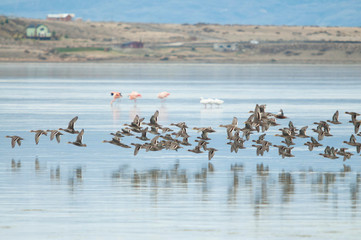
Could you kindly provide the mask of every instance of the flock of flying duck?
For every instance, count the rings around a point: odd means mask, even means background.
[[[304,143],[310,152],[315,148],[323,146],[320,142],[326,137],[332,136],[331,132],[330,124],[335,125],[342,124],[339,120],[339,111],[335,112],[331,120],[315,122],[316,127],[312,129],[317,135],[317,137],[308,136],[306,133],[308,126],[297,129],[290,120],[288,126],[289,127],[279,128],[280,133],[274,135],[282,138],[281,145],[274,145],[269,141],[265,140],[266,134],[270,127],[281,125],[276,122],[276,119],[287,119],[282,110],[277,114],[270,113],[265,111],[266,105],[257,105],[254,110],[245,122],[243,128],[239,127],[237,117],[233,117],[232,123],[218,126],[226,129],[227,139],[227,144],[230,145],[230,151],[237,153],[238,150],[246,148],[243,144],[247,141],[252,142],[251,146],[255,148],[257,156],[263,156],[264,152],[268,152],[270,147],[278,148],[278,153],[282,158],[289,157],[295,157],[292,153],[294,143],[293,140],[298,138],[311,140]],[[159,111],[157,110],[150,118],[149,122],[144,122],[144,118],[140,118],[137,114],[131,124],[124,124],[125,127],[114,133],[109,133],[114,137],[110,140],[104,140],[103,143],[108,143],[125,148],[132,148],[130,145],[134,146],[134,156],[142,149],[147,151],[173,150],[177,151],[182,148],[193,145],[188,140],[190,136],[187,132],[188,127],[185,122],[173,123],[169,124],[177,130],[158,124]],[[78,131],[74,129],[75,122],[79,119],[76,115],[69,123],[67,129],[60,128],[57,130],[30,130],[35,133],[35,143],[38,144],[41,136],[50,133],[50,140],[56,139],[59,144],[62,133],[77,134],[76,141],[67,143],[80,147],[88,146],[82,142],[84,133],[84,129]],[[208,135],[216,131],[210,127],[195,127],[192,129],[201,134],[194,141],[194,147],[187,150],[196,154],[208,152],[208,160],[212,159],[217,149],[212,147],[207,147],[211,139]],[[355,112],[344,112],[352,117],[349,123],[353,124],[355,134],[352,134],[349,141],[342,142],[356,148],[356,152],[360,153],[361,147],[361,143],[357,142],[355,135],[360,136],[361,134],[359,131],[361,123],[357,118],[360,114]],[[323,153],[318,154],[326,158],[336,159],[342,156],[344,161],[354,155],[345,148],[336,149],[336,147],[326,146]],[[132,143],[129,145],[122,143],[121,138],[133,136],[144,143]],[[20,147],[23,138],[19,136],[5,136],[11,139],[11,145],[13,149],[17,143]],[[250,141],[250,135],[256,132],[262,132],[258,139]],[[149,134],[154,135],[149,139]]]

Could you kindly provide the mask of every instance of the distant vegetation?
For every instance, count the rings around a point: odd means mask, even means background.
[[[15,18],[0,16],[0,62],[18,61],[25,62],[41,62],[45,61],[54,62],[92,62],[96,61],[119,62],[186,62],[209,63],[328,63],[361,63],[361,33],[360,28],[293,26],[224,25],[203,23],[191,24],[160,24],[75,21],[65,22],[35,19]],[[27,29],[30,24],[36,26],[40,24],[47,26],[51,36],[46,42],[39,39],[26,38]],[[142,43],[142,49],[137,48],[136,42]]]
[[[65,48],[55,48],[55,52],[59,53],[76,52],[94,51],[109,51],[109,48],[93,47],[67,47]]]
[[[2,25],[10,23],[8,22],[10,21],[6,18],[4,19],[0,19],[0,24]]]

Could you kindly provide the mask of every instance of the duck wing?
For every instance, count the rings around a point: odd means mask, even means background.
[[[39,142],[40,136],[44,134],[44,135],[48,135],[47,134],[45,131],[41,130],[37,130],[35,136],[35,141],[37,145]]]
[[[21,147],[21,140],[24,140],[22,138],[18,137],[16,140],[16,141],[19,147],[20,145]]]
[[[60,143],[60,136],[64,134],[61,133],[60,132],[56,133],[55,137],[56,135],[56,138],[57,142]]]
[[[208,160],[211,160],[213,157],[215,153],[215,152],[212,148],[210,151],[209,149],[208,156]]]
[[[264,140],[264,139],[266,135],[267,134],[262,134],[260,135],[258,140],[260,141]]]
[[[55,137],[56,137],[57,132],[58,131],[54,130],[49,131],[51,132],[50,138],[51,142],[54,138]]]
[[[158,109],[150,119],[150,123],[153,124],[157,124],[158,116],[159,116],[159,112]]]
[[[77,136],[76,141],[76,142],[81,143],[82,143],[83,133],[84,135],[84,130],[83,128]]]
[[[354,124],[354,130],[355,134],[357,134],[359,130],[361,122],[361,121],[355,121]]]
[[[352,134],[350,138],[350,141],[348,142],[355,143],[356,143],[356,137]]]
[[[74,125],[77,120],[78,120],[78,116],[75,117],[70,121],[68,125],[68,129],[70,129],[74,130]]]
[[[313,137],[311,137],[311,141],[313,144],[317,144],[319,142]]]
[[[232,125],[237,126],[238,125],[238,121],[237,117],[233,117],[232,124]]]
[[[17,141],[18,143],[20,147],[21,142],[20,145],[19,142],[20,142],[18,137],[14,136],[12,137],[11,138],[11,144],[12,148],[14,148],[16,143]]]
[[[158,142],[158,140],[160,136],[158,135],[154,137],[151,141],[151,145],[156,145]]]
[[[339,111],[337,110],[334,114],[332,118],[332,121],[337,122],[338,122],[339,115]]]
[[[142,129],[141,136],[144,138],[146,138],[147,130],[148,132],[148,127],[146,127],[143,131]]]
[[[41,131],[37,131],[35,135],[35,141],[37,145],[39,143],[39,139],[42,133]]]
[[[306,127],[302,127],[299,131],[299,134],[302,135],[306,135],[306,131],[308,127],[309,126],[304,126]]]
[[[136,144],[135,147],[134,151],[134,155],[135,157],[138,153],[142,145],[138,144]]]

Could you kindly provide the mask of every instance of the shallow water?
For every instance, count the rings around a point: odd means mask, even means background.
[[[313,136],[313,122],[330,119],[335,111],[339,109],[341,125],[331,125],[332,137],[325,138],[321,144],[337,147],[348,147],[341,141],[348,140],[354,129],[345,111],[360,112],[361,67],[354,65],[221,65],[120,64],[0,64],[0,215],[0,235],[5,239],[67,239],[266,239],[357,239],[360,233],[360,156],[352,146],[348,149],[355,155],[347,161],[326,159],[318,155],[324,148],[319,148],[309,152],[303,144],[308,139],[295,139],[294,158],[281,159],[274,147],[261,158],[249,142],[245,142],[246,149],[231,154],[224,129],[218,124],[229,124],[234,116],[238,117],[240,124],[247,119],[256,104],[267,104],[267,111],[277,113],[281,107],[289,118],[277,121],[282,125],[270,129],[265,139],[279,145],[281,138],[273,136],[291,120],[297,128],[308,126],[307,134]],[[218,149],[213,159],[208,161],[206,153],[196,154],[187,151],[190,147],[176,151],[146,152],[142,149],[136,157],[131,150],[101,142],[112,138],[108,133],[118,131],[124,123],[130,123],[136,114],[148,120],[156,110],[160,110],[159,123],[168,127],[172,123],[185,121],[189,127],[190,141],[192,145],[199,134],[190,128],[211,126],[217,131],[208,135],[212,138],[209,145]],[[41,136],[39,145],[35,145],[34,136],[29,130],[65,128],[73,116],[80,116],[74,127],[85,130],[83,142],[88,145],[84,149],[65,143],[75,140],[75,135],[64,134],[60,144]],[[204,108],[199,102],[199,97],[220,98],[226,102],[220,107]],[[18,135],[24,138],[23,144],[12,149],[6,135]],[[122,91],[123,99],[110,106],[110,91]],[[125,97],[134,89],[143,95],[135,104]],[[172,93],[164,103],[156,98],[157,92],[166,91]],[[123,143],[140,142],[133,137],[126,137]],[[257,139],[260,134],[256,133],[250,139]]]

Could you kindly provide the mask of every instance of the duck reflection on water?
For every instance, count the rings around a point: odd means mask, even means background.
[[[245,199],[255,207],[259,213],[263,208],[271,206],[274,204],[288,204],[297,201],[297,197],[301,194],[308,198],[317,199],[317,201],[325,202],[338,197],[337,186],[348,179],[352,180],[352,184],[348,186],[352,196],[358,200],[359,196],[357,194],[361,180],[360,174],[357,174],[358,178],[354,179],[351,177],[356,174],[351,171],[350,167],[345,165],[341,172],[314,172],[311,168],[307,171],[302,170],[295,172],[282,170],[281,172],[275,171],[271,171],[269,166],[260,163],[256,165],[255,171],[247,169],[241,164],[232,164],[227,175],[230,184],[227,193],[227,203],[234,206],[244,203]],[[173,168],[163,169],[138,170],[134,169],[132,174],[120,173],[111,175],[116,179],[121,179],[120,183],[124,184],[128,182],[135,189],[144,189],[157,188],[158,193],[167,188],[172,187],[173,191],[167,194],[175,194],[182,189],[195,189],[200,188],[201,199],[208,201],[218,188],[220,178],[224,177],[224,171],[217,171],[217,165],[209,163],[206,167],[202,167],[198,170],[182,169],[176,163]]]
[[[190,167],[182,166],[180,159],[168,167],[152,167],[146,168],[134,167],[128,164],[120,166],[117,170],[97,176],[85,174],[86,165],[65,166],[57,165],[49,167],[37,157],[32,163],[11,159],[10,166],[15,177],[25,176],[31,168],[36,174],[37,180],[50,175],[50,184],[55,182],[57,186],[66,185],[71,193],[82,191],[87,185],[96,183],[97,186],[107,183],[107,179],[112,181],[111,188],[116,187],[117,191],[121,189],[128,189],[128,194],[146,195],[150,194],[152,200],[157,202],[174,197],[190,198],[208,202],[217,201],[223,201],[233,209],[249,203],[253,208],[255,216],[260,216],[267,209],[273,206],[297,204],[302,196],[303,201],[314,202],[323,206],[328,204],[333,208],[344,206],[345,200],[349,200],[350,208],[356,210],[359,206],[360,196],[359,192],[361,180],[361,174],[353,171],[349,165],[344,165],[339,171],[331,172],[319,172],[312,169],[292,171],[273,169],[265,163],[259,163],[251,167],[245,166],[241,163],[232,163],[227,169],[223,169],[224,165],[209,162],[196,166]],[[70,171],[63,171],[67,167]]]

